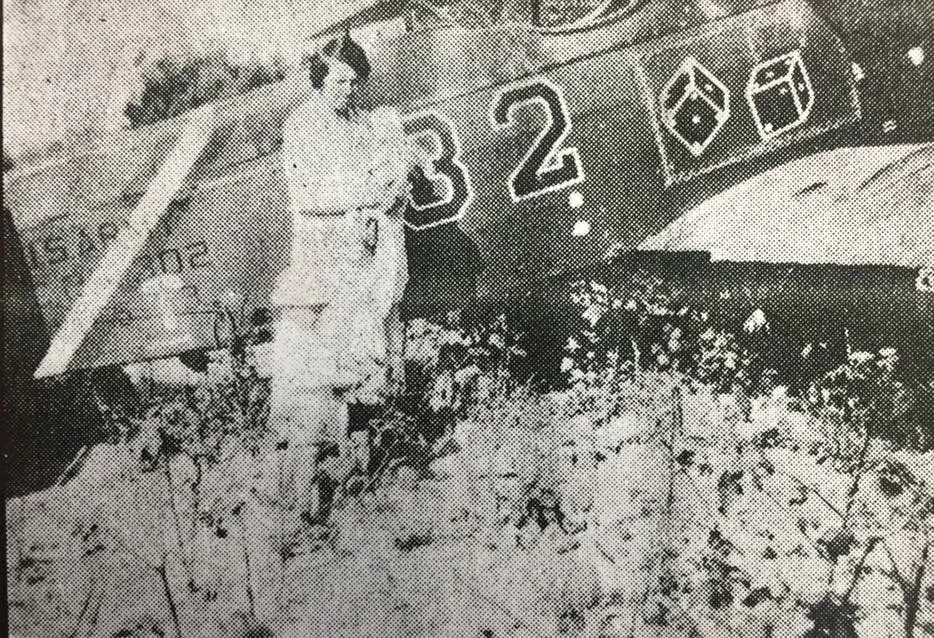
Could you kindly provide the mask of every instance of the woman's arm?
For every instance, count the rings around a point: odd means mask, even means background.
[[[401,116],[397,110],[382,106],[373,112],[373,130],[377,148],[372,172],[373,180],[381,189],[381,193],[372,199],[382,201],[381,210],[388,211],[394,204],[397,199],[407,199],[409,195],[409,178],[415,168],[420,168],[423,174],[430,174],[433,170],[431,153],[423,144],[405,135]]]

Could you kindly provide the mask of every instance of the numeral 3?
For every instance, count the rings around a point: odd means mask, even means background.
[[[406,223],[414,229],[419,230],[458,219],[462,216],[473,194],[466,166],[459,160],[460,146],[454,125],[451,121],[435,111],[424,111],[407,116],[402,123],[406,135],[417,140],[426,140],[430,143],[431,165],[425,174],[418,168],[410,178],[411,186],[409,204],[405,216]]]

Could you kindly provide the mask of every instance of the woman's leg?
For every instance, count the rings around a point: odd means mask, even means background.
[[[381,405],[356,401],[348,406],[348,437],[349,441],[348,450],[352,465],[352,471],[358,471],[363,475],[368,475],[371,468],[371,452],[370,448],[371,434],[371,422],[380,415],[383,409]]]
[[[281,507],[286,514],[291,527],[296,525],[303,514],[316,509],[317,494],[313,488],[317,467],[318,447],[313,444],[284,440],[277,443],[277,456],[279,471],[279,487]]]
[[[406,338],[406,327],[401,318],[401,311],[399,305],[395,303],[384,322],[384,334],[386,349],[386,380],[387,386],[385,394],[390,397],[395,397],[405,393],[405,372],[404,353]]]
[[[304,466],[309,472],[303,479],[305,492],[302,501],[301,517],[305,522],[319,524],[326,520],[333,502],[336,487],[342,478],[335,466],[335,460],[339,459],[345,446],[343,427],[347,420],[346,405],[335,396],[329,386],[309,391],[306,404],[309,408],[306,417],[308,439],[306,443],[309,453]]]
[[[280,502],[291,525],[299,520],[322,521],[330,505],[331,490],[325,473],[332,451],[342,446],[343,428],[346,423],[345,406],[322,381],[321,358],[314,349],[322,347],[315,328],[321,313],[315,308],[287,308],[283,313],[282,320],[277,326],[271,361],[272,385],[270,400],[270,427],[274,432],[280,463]]]
[[[373,428],[373,421],[381,416],[385,410],[385,398],[400,395],[404,390],[405,379],[403,354],[405,339],[404,325],[400,318],[399,308],[396,304],[391,310],[389,315],[382,323],[381,329],[374,330],[368,338],[382,340],[384,360],[368,368],[360,385],[355,390],[347,406],[348,415],[346,432],[347,442],[346,453],[351,472],[356,471],[363,475],[368,475],[373,469],[371,447]]]

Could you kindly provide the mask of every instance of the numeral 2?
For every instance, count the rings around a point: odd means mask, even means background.
[[[556,190],[583,181],[584,175],[578,151],[575,147],[561,148],[571,129],[571,122],[566,102],[560,88],[545,78],[536,78],[527,83],[506,88],[494,96],[491,115],[494,129],[504,129],[515,120],[515,112],[521,108],[539,104],[547,116],[547,123],[510,177],[508,185],[511,199],[518,201]]]
[[[402,123],[406,135],[413,138],[431,140],[431,166],[426,174],[418,170],[410,177],[411,187],[409,202],[405,215],[405,222],[414,229],[420,230],[461,218],[473,195],[467,168],[461,163],[459,156],[461,148],[454,125],[451,121],[435,111],[424,111],[407,116]]]

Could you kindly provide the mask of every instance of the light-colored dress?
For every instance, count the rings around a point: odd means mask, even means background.
[[[387,331],[408,280],[402,220],[385,213],[392,203],[405,195],[410,155],[397,111],[381,108],[350,121],[339,118],[315,97],[294,110],[284,127],[283,159],[294,226],[290,265],[278,278],[271,303],[281,309],[273,346],[271,426],[291,442],[306,443],[340,439],[346,427],[346,401],[355,399],[376,403],[386,388]],[[341,398],[334,394],[335,387],[346,390]]]

